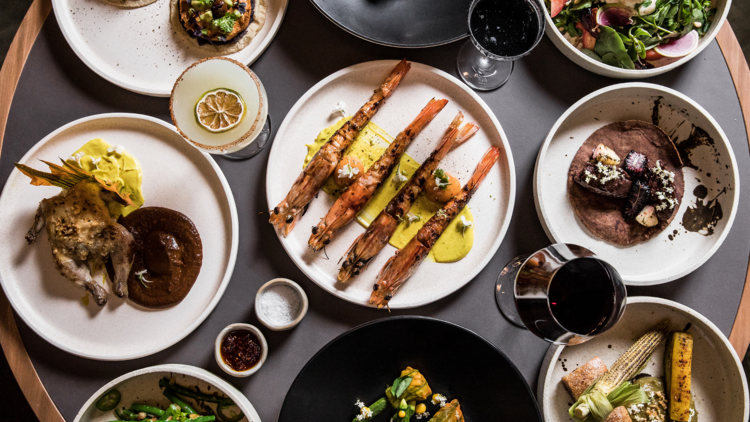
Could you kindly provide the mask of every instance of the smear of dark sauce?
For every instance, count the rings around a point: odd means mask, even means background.
[[[689,206],[683,216],[682,223],[686,230],[706,236],[712,235],[717,224],[723,217],[723,212],[718,199],[721,194],[726,193],[726,187],[713,199],[705,201],[709,191],[705,186],[699,185],[694,189],[693,193],[696,197],[695,206]]]
[[[659,108],[661,104],[663,97],[660,96],[655,99],[653,108],[652,113],[652,124],[656,126],[659,126],[660,117],[659,112]]]
[[[700,170],[696,165],[692,163],[691,158],[692,152],[697,148],[701,146],[709,146],[713,151],[714,156],[718,164],[718,152],[715,147],[713,138],[703,129],[694,125],[693,126],[690,136],[686,139],[676,144],[679,154],[684,166],[692,168],[696,170]]]

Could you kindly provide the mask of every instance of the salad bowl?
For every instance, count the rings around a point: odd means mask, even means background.
[[[698,55],[714,40],[727,18],[731,5],[732,0],[712,0],[712,7],[717,9],[711,21],[711,25],[704,35],[699,39],[697,47],[688,55],[677,58],[661,58],[657,67],[650,69],[626,69],[612,66],[604,63],[584,53],[573,45],[558,28],[549,12],[549,0],[539,0],[545,2],[546,33],[555,46],[568,58],[588,71],[607,77],[622,79],[642,79],[664,74],[686,63]],[[613,0],[601,0],[607,3],[618,3]],[[634,1],[622,1],[630,4]],[[643,0],[644,4],[649,0]]]

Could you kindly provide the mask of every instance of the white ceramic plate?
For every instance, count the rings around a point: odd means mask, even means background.
[[[259,416],[253,406],[241,392],[231,385],[217,376],[203,369],[194,366],[175,364],[168,364],[144,368],[129,373],[112,380],[101,388],[89,398],[75,417],[74,422],[101,422],[117,420],[113,411],[101,412],[95,406],[96,401],[107,392],[112,389],[117,389],[122,395],[118,408],[126,407],[134,403],[141,403],[165,408],[171,403],[165,398],[159,385],[159,380],[165,377],[172,379],[178,384],[188,387],[197,387],[203,392],[213,393],[217,391],[232,399],[246,416],[238,422],[261,422]],[[186,402],[195,404],[192,399]]]
[[[746,377],[741,362],[728,340],[716,326],[699,313],[683,305],[664,299],[649,297],[630,297],[622,320],[611,330],[581,345],[570,347],[551,345],[542,364],[538,381],[537,397],[546,422],[570,422],[574,420],[568,416],[567,410],[574,401],[561,382],[562,377],[598,355],[609,367],[642,335],[664,318],[670,319],[673,329],[682,330],[688,323],[693,324],[689,330],[694,337],[692,372],[692,388],[700,422],[744,422],[748,420],[748,393]],[[647,367],[643,372],[655,376],[663,376],[663,363],[664,345],[656,349]]]
[[[179,305],[163,310],[149,310],[122,299],[110,292],[107,305],[100,307],[92,300],[86,307],[82,301],[84,290],[68,281],[56,269],[45,230],[33,245],[27,245],[24,236],[33,223],[36,210],[41,200],[58,194],[61,189],[54,187],[37,187],[29,184],[30,179],[14,168],[0,196],[0,272],[0,282],[15,311],[36,333],[54,345],[72,354],[98,360],[123,360],[143,357],[165,349],[187,336],[208,316],[220,299],[231,277],[236,259],[238,240],[238,224],[236,206],[229,186],[222,172],[210,156],[190,146],[175,130],[173,126],[153,117],[131,114],[104,114],[87,117],[70,123],[58,129],[36,144],[19,162],[37,169],[48,170],[38,159],[54,161],[59,157],[66,157],[90,140],[99,137],[113,145],[122,145],[139,160],[143,171],[143,189],[146,206],[161,206],[179,211],[191,218],[199,231],[203,245],[203,261],[200,273],[191,291]],[[184,184],[189,179],[189,190]]]
[[[445,98],[450,102],[410,145],[406,153],[421,162],[428,157],[459,110],[465,114],[464,122],[475,122],[482,128],[473,138],[450,153],[441,163],[441,167],[458,176],[462,184],[468,180],[480,158],[492,144],[500,147],[501,153],[498,162],[480,186],[469,204],[475,219],[475,244],[469,255],[456,263],[442,264],[426,261],[402,287],[390,302],[390,308],[410,308],[430,303],[451,294],[474,278],[491,259],[506,233],[513,209],[515,194],[515,171],[509,145],[501,126],[487,105],[471,90],[452,76],[428,66],[412,62],[412,67],[392,96],[372,120],[394,137],[410,123],[431,98]],[[312,142],[320,131],[341,117],[331,115],[332,108],[340,101],[344,101],[352,113],[369,99],[374,89],[378,87],[398,61],[373,61],[359,64],[339,71],[322,80],[301,97],[287,115],[277,134],[270,154],[266,182],[269,209],[273,209],[285,196],[302,169],[302,164],[307,151],[305,144]],[[370,295],[375,277],[384,264],[397,250],[388,245],[359,276],[345,285],[337,283],[338,261],[353,242],[365,230],[355,221],[343,229],[326,249],[329,260],[322,252],[315,254],[307,248],[311,229],[327,212],[334,200],[322,192],[310,205],[306,213],[289,236],[280,238],[282,244],[297,266],[316,283],[333,294],[354,303],[365,305]]]
[[[170,22],[170,2],[175,0],[159,0],[147,6],[132,9],[122,8],[97,0],[53,0],[54,13],[65,38],[80,59],[99,75],[110,82],[129,90],[151,96],[168,97],[175,81],[188,66],[201,59],[212,56],[186,40]],[[278,31],[286,11],[288,0],[268,0],[266,22],[250,44],[239,52],[227,56],[249,66],[262,54]]]
[[[588,248],[615,267],[628,285],[651,285],[664,283],[685,276],[705,263],[723,243],[733,223],[739,198],[739,177],[735,156],[725,134],[708,112],[688,97],[676,91],[652,84],[628,83],[607,87],[584,97],[565,112],[552,128],[541,149],[537,158],[534,180],[534,191],[537,213],[548,236],[552,241],[577,244]],[[594,131],[610,123],[633,119],[651,123],[656,99],[661,98],[659,126],[678,144],[689,137],[693,125],[705,129],[714,141],[715,150],[709,146],[702,146],[692,150],[691,160],[699,170],[683,166],[685,178],[685,195],[675,218],[666,229],[648,241],[625,247],[610,244],[591,234],[576,217],[567,196],[567,176],[572,159],[582,144]],[[694,191],[700,184],[708,189],[708,199],[713,199],[724,189],[718,200],[723,210],[723,217],[715,227],[713,234],[707,236],[686,230],[681,223],[688,208],[697,206]]]
[[[698,47],[690,54],[684,57],[676,59],[665,58],[658,61],[659,67],[652,69],[639,70],[623,69],[607,65],[591,58],[583,53],[571,44],[556,27],[545,6],[546,33],[555,46],[567,57],[572,61],[587,70],[607,77],[623,79],[639,79],[648,78],[668,72],[691,60],[702,52],[714,39],[725,22],[730,9],[732,0],[713,0],[713,5],[717,8],[717,12],[713,19],[712,25],[708,32],[700,39]]]

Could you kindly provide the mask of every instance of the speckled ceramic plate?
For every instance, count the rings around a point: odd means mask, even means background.
[[[486,177],[469,204],[475,219],[475,243],[468,256],[458,262],[447,264],[426,261],[402,287],[390,302],[390,308],[410,308],[433,302],[454,292],[473,279],[491,259],[505,235],[513,209],[515,194],[515,170],[509,144],[500,124],[487,105],[471,90],[452,76],[429,66],[413,63],[411,69],[389,100],[371,120],[393,136],[404,129],[432,97],[445,98],[450,102],[409,146],[407,153],[419,162],[423,161],[435,147],[459,110],[465,114],[465,122],[475,122],[482,128],[472,139],[448,154],[441,164],[442,168],[458,176],[462,184],[467,181],[482,156],[491,145],[499,146],[501,153],[498,162]],[[302,96],[286,116],[275,138],[269,159],[266,185],[269,210],[275,207],[285,196],[302,169],[307,150],[305,144],[313,141],[320,131],[341,118],[330,113],[337,102],[344,101],[352,113],[364,104],[398,62],[394,61],[376,61],[359,64],[339,71],[322,80]],[[358,277],[344,285],[336,281],[339,260],[364,228],[354,221],[340,231],[334,241],[326,247],[327,257],[323,252],[315,253],[307,248],[311,229],[327,212],[334,200],[322,192],[310,205],[308,210],[288,237],[280,237],[280,241],[297,266],[309,277],[327,291],[350,302],[365,305],[370,295],[375,276],[397,249],[387,246]]]
[[[562,384],[561,378],[593,358],[599,356],[608,367],[642,335],[661,320],[668,318],[672,323],[673,329],[682,330],[688,323],[692,324],[689,331],[694,337],[692,369],[692,388],[700,422],[744,422],[748,420],[748,393],[746,377],[739,358],[723,333],[712,323],[699,313],[683,305],[664,299],[649,297],[630,297],[624,316],[613,329],[581,345],[570,347],[551,345],[542,364],[538,381],[537,397],[546,422],[570,422],[574,420],[568,416],[567,410],[574,401]],[[643,373],[661,377],[664,373],[663,366],[664,345],[657,348]]]
[[[220,299],[231,277],[237,255],[238,235],[237,211],[230,188],[222,172],[210,156],[190,146],[171,125],[153,117],[131,114],[105,114],[87,117],[70,123],[53,132],[34,146],[19,162],[37,169],[47,170],[39,159],[54,161],[59,157],[66,157],[92,138],[101,138],[113,145],[121,145],[138,159],[143,170],[143,189],[146,206],[159,206],[174,209],[188,216],[197,227],[203,244],[203,261],[200,273],[189,294],[179,305],[163,310],[149,310],[109,293],[107,305],[99,308],[92,299],[88,305],[83,305],[84,290],[65,279],[56,269],[45,231],[32,246],[28,245],[23,237],[32,225],[39,202],[60,192],[60,188],[31,186],[28,177],[13,169],[0,197],[0,273],[0,282],[15,311],[36,333],[54,345],[72,354],[99,360],[123,360],[147,356],[169,347],[189,334],[209,315]],[[190,189],[185,186],[185,178],[190,178]],[[111,291],[109,282],[104,288]]]
[[[131,9],[118,7],[99,0],[53,0],[54,14],[66,39],[79,58],[95,72],[108,81],[129,90],[151,96],[168,97],[175,81],[189,65],[210,55],[187,41],[170,22],[170,2],[175,0],[160,0],[143,7]],[[249,66],[262,54],[278,31],[286,11],[288,0],[268,0],[266,22],[247,48],[227,56]]]
[[[99,398],[112,389],[116,389],[122,394],[119,407],[128,406],[134,403],[139,403],[166,408],[170,402],[162,393],[159,382],[162,378],[166,377],[178,384],[187,387],[198,388],[203,392],[223,394],[233,400],[246,416],[237,422],[261,422],[259,416],[253,406],[241,392],[219,377],[203,369],[193,366],[177,364],[167,364],[140,369],[121,376],[107,383],[89,398],[75,417],[74,422],[105,422],[117,419],[113,411],[102,412],[96,408],[95,403]],[[188,399],[188,404],[197,405],[194,401]],[[210,407],[215,411],[215,406]]]
[[[595,92],[580,100],[565,112],[553,127],[539,152],[534,175],[534,191],[537,213],[548,236],[553,243],[571,243],[584,246],[615,267],[628,285],[652,285],[668,282],[689,274],[708,260],[722,244],[733,223],[739,198],[739,176],[734,153],[724,133],[715,120],[697,103],[679,92],[657,85],[641,83],[627,83],[608,87]],[[667,133],[687,159],[684,163],[685,194],[675,218],[667,228],[647,241],[628,246],[617,246],[592,235],[577,218],[567,196],[567,176],[573,157],[586,139],[596,130],[610,123],[632,119],[655,123]],[[705,130],[711,140],[706,142],[693,141],[690,136],[695,127]]]

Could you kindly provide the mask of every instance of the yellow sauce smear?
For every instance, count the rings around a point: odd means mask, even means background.
[[[124,206],[115,202],[108,203],[110,215],[116,219],[121,215],[126,216],[143,205],[144,201],[142,189],[142,171],[140,165],[136,159],[126,151],[108,151],[112,146],[99,137],[88,142],[72,154],[72,156],[83,154],[80,158],[80,164],[83,169],[102,179],[117,182],[122,193],[129,193],[133,206]],[[95,158],[99,160],[95,165]]]
[[[466,207],[447,227],[430,252],[430,258],[436,262],[446,263],[455,262],[465,257],[471,250],[474,240],[474,226],[462,232],[461,216],[467,221],[475,222],[470,208]],[[399,171],[408,180],[421,165],[405,153],[401,158],[400,165],[396,167],[357,216],[357,220],[363,227],[368,227],[407,181],[397,183],[394,179]],[[361,160],[366,171],[385,151],[388,145],[393,141],[392,137],[371,121],[360,133],[345,152],[345,156],[355,156]],[[432,202],[420,193],[409,212],[421,219],[410,224],[403,222],[397,227],[389,242],[393,246],[401,250],[419,230],[442,206]],[[307,145],[308,151],[303,167],[307,166],[312,158],[331,136],[346,122],[347,118],[343,118],[320,133],[312,144]],[[344,190],[337,186],[331,176],[323,185],[322,190],[332,196],[338,197]]]

